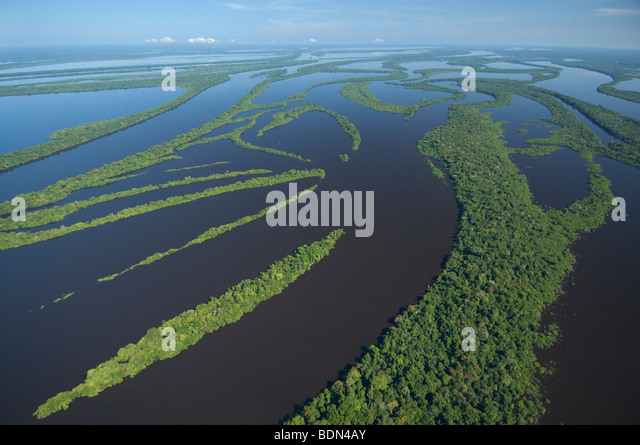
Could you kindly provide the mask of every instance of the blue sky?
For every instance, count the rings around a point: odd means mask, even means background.
[[[285,0],[263,1],[246,0],[218,1],[113,0],[105,1],[83,0],[0,0],[0,45],[87,43],[146,43],[153,45],[190,42],[195,45],[230,43],[253,43],[334,44],[338,43],[359,44],[478,44],[585,46],[620,48],[640,48],[640,0],[457,0],[451,1],[405,0]]]

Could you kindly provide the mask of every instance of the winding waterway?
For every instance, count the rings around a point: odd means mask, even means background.
[[[101,188],[73,193],[67,201],[183,177],[166,169],[223,162],[188,174],[199,175],[263,167],[278,173],[293,168],[323,168],[328,175],[318,184],[318,190],[375,191],[375,232],[371,238],[356,238],[350,227],[330,255],[283,292],[171,360],[155,363],[141,374],[94,397],[77,399],[68,410],[51,416],[43,423],[273,424],[321,390],[378,337],[400,308],[412,304],[439,272],[454,239],[458,211],[451,187],[435,178],[415,146],[421,135],[446,121],[450,100],[422,108],[408,122],[403,115],[372,111],[339,95],[340,83],[313,88],[305,99],[350,118],[362,135],[359,151],[351,151],[351,139],[331,116],[313,111],[258,138],[257,131],[271,120],[265,115],[243,137],[250,143],[289,151],[313,160],[311,164],[238,147],[228,140],[195,146],[179,154],[183,159],[147,168],[143,175]],[[87,371],[114,355],[120,347],[141,338],[148,329],[225,291],[229,286],[256,275],[303,243],[311,243],[329,232],[331,228],[269,227],[263,218],[100,285],[96,279],[124,269],[151,254],[183,245],[212,226],[224,224],[263,209],[268,190],[288,190],[283,186],[239,191],[149,213],[31,246],[1,252],[3,295],[1,302],[3,350],[0,417],[4,423],[35,423],[32,413],[47,398],[82,382]],[[612,223],[582,237],[572,248],[579,261],[564,286],[565,292],[544,316],[546,322],[559,324],[563,339],[549,350],[537,352],[542,361],[556,363],[556,374],[541,381],[544,394],[551,402],[541,423],[637,423],[640,410],[640,385],[635,377],[635,340],[640,333],[637,265],[640,231],[633,214],[640,197],[640,171],[604,158],[596,158],[612,183],[613,194],[627,199],[628,221]],[[1,199],[34,190],[172,138],[226,110],[261,79],[251,79],[249,72],[208,90],[170,112],[73,150],[0,175]],[[536,203],[559,209],[587,195],[585,161],[565,147],[545,157],[510,156],[527,179]],[[506,120],[504,138],[508,146],[525,148],[527,139],[543,137],[556,127],[542,125],[549,111],[530,99],[515,95],[513,105],[490,111],[496,121]],[[273,83],[255,103],[283,100],[317,82],[352,77],[348,72],[337,75],[320,74]],[[375,82],[370,88],[379,98],[409,104],[440,95]],[[89,208],[62,222],[68,224],[113,211],[126,201]],[[205,189],[209,183],[154,193],[153,199]],[[579,81],[575,71],[563,71],[560,89]],[[464,102],[487,100],[488,96],[472,92]],[[317,183],[316,179],[299,180],[299,190]],[[127,206],[147,201],[147,196],[127,199]],[[75,295],[54,305],[52,300],[73,291]],[[414,70],[427,64],[404,64]],[[349,153],[348,163],[338,156]]]
[[[331,116],[317,112],[308,113],[284,127],[272,130],[259,138],[246,133],[247,141],[301,154],[328,172],[318,190],[373,190],[375,194],[375,232],[371,238],[355,238],[351,227],[329,256],[289,288],[237,322],[207,337],[175,359],[157,363],[135,378],[106,391],[97,398],[76,400],[68,410],[44,421],[48,423],[274,423],[293,410],[294,406],[317,393],[361,353],[361,348],[373,343],[401,307],[414,303],[440,268],[451,246],[456,225],[457,207],[450,187],[433,177],[415,145],[424,132],[445,121],[448,103],[422,109],[410,122],[404,116],[373,112],[338,95],[339,84],[313,89],[308,99],[348,116],[362,133],[360,150],[351,152],[351,140]],[[288,255],[296,246],[317,240],[331,228],[271,228],[262,219],[147,267],[136,269],[116,281],[97,285],[95,279],[126,267],[152,253],[180,245],[207,229],[265,208],[266,189],[237,192],[160,211],[66,236],[61,239],[1,253],[6,275],[13,277],[7,291],[17,298],[3,301],[3,313],[12,315],[2,329],[5,336],[19,328],[22,333],[8,353],[1,369],[12,385],[3,391],[2,417],[10,421],[28,421],[33,410],[49,396],[82,382],[85,372],[114,354],[118,348],[143,336],[147,329],[222,292],[238,281],[255,276],[275,260]],[[222,169],[307,167],[298,161],[245,150],[226,140],[188,149],[184,155],[198,154],[198,162],[230,161]],[[75,289],[71,299],[39,309],[40,305]],[[349,153],[351,159],[345,163],[338,158],[339,153]],[[29,279],[36,270],[39,280]],[[142,125],[155,125],[153,119]]]

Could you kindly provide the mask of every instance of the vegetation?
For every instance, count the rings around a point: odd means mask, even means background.
[[[619,153],[618,156],[629,158],[625,161],[640,168],[640,121],[616,112],[599,105],[595,105],[579,99],[568,96],[555,92],[548,93],[558,98],[570,106],[576,109],[583,114],[594,123],[609,133],[629,144],[629,147],[623,147],[620,143],[614,146],[616,150],[627,150],[624,154]]]
[[[343,129],[352,139],[352,150],[357,150],[361,142],[361,137],[359,132],[355,126],[344,116],[332,110],[328,110],[318,105],[308,102],[304,102],[291,110],[275,113],[272,117],[272,121],[258,132],[258,136],[262,136],[267,131],[286,124],[299,117],[306,112],[317,111],[326,113],[333,117],[339,123]]]
[[[239,146],[246,149],[260,151],[280,156],[288,157],[306,162],[311,162],[310,160],[304,158],[299,155],[268,147],[257,146],[245,141],[241,137],[242,133],[248,129],[254,127],[256,119],[254,118],[248,125],[241,127],[222,137],[226,137],[231,140]]]
[[[205,335],[213,332],[228,324],[238,321],[244,314],[252,311],[260,303],[278,294],[330,253],[338,239],[344,234],[343,230],[339,229],[332,232],[324,238],[311,244],[299,247],[294,254],[274,263],[256,278],[244,280],[229,289],[222,295],[174,317],[155,328],[150,328],[144,336],[136,343],[131,343],[117,351],[116,356],[88,371],[85,381],[71,390],[59,393],[49,399],[37,409],[34,415],[41,419],[61,410],[66,410],[71,402],[80,397],[94,397],[104,390],[120,383],[126,378],[132,378],[143,370],[157,361],[172,358],[194,345]],[[164,351],[162,345],[164,339],[162,333],[164,328],[171,328],[175,330],[175,350]]]
[[[0,251],[24,246],[60,237],[75,232],[151,212],[156,210],[188,203],[200,199],[238,190],[270,186],[311,177],[324,177],[324,171],[319,169],[311,170],[293,170],[272,176],[254,178],[241,182],[207,189],[201,192],[171,197],[124,209],[116,213],[94,219],[89,222],[80,222],[67,227],[63,226],[37,232],[19,232],[3,233],[0,239]]]
[[[393,113],[404,114],[408,120],[415,115],[420,108],[445,100],[453,98],[453,96],[436,99],[427,100],[426,98],[422,98],[418,104],[412,105],[406,105],[394,104],[378,100],[367,88],[370,82],[366,81],[351,82],[340,89],[340,94],[353,102],[367,107],[373,110]]]
[[[75,292],[70,292],[72,293],[68,293],[61,297],[54,300],[54,304],[55,303],[66,300],[67,299],[73,295],[74,295]]]
[[[614,86],[620,83],[620,79],[606,84],[600,85],[597,89],[600,93],[606,94],[626,100],[638,103],[640,103],[640,92],[630,90],[618,89]]]
[[[544,210],[533,204],[524,178],[507,158],[515,150],[506,148],[500,138],[499,123],[494,123],[478,110],[488,106],[497,107],[512,103],[511,94],[521,94],[546,106],[554,114],[548,121],[561,126],[548,138],[530,141],[532,148],[517,151],[533,154],[549,153],[563,145],[578,151],[589,160],[595,154],[605,155],[635,165],[632,154],[617,155],[614,143],[610,150],[568,109],[554,99],[555,93],[517,81],[482,79],[477,90],[494,96],[493,102],[451,107],[449,121],[425,136],[418,145],[425,157],[433,157],[442,163],[449,173],[461,211],[459,233],[443,272],[420,301],[397,316],[394,325],[352,366],[347,368],[336,381],[285,419],[286,424],[372,424],[535,423],[544,411],[537,379],[547,372],[534,357],[534,347],[548,347],[558,334],[555,326],[540,327],[540,311],[558,295],[560,281],[570,271],[574,260],[568,248],[580,232],[593,230],[603,223],[612,196],[597,164],[590,164],[589,196],[561,210]],[[633,121],[597,107],[574,100],[592,120],[627,141],[633,142]],[[464,352],[461,347],[461,330],[472,325],[478,332],[479,346],[475,352]]]
[[[287,71],[288,70],[282,69],[276,69],[272,70],[255,73],[250,76],[250,78],[254,78],[256,77],[263,76],[268,78],[282,76],[282,75],[286,75]]]
[[[266,215],[270,210],[272,206],[269,206],[258,213],[253,215],[246,216],[231,223],[211,228],[179,248],[173,248],[161,253],[156,253],[118,273],[114,274],[98,279],[98,282],[110,281],[142,265],[149,265],[166,257],[190,247],[197,245],[215,238],[220,235],[229,231],[236,227],[249,223]],[[298,193],[296,200],[305,192],[313,190],[316,186]],[[292,201],[290,199],[285,202],[287,204]]]
[[[175,172],[188,170],[202,168],[214,166],[228,163],[228,161],[219,161],[221,162],[216,162],[208,164],[195,166],[190,166],[181,168],[173,169],[169,169],[165,171],[167,172]]]
[[[118,118],[90,123],[57,131],[50,135],[51,141],[0,155],[0,173],[37,160],[74,148],[98,138],[120,131],[177,107],[206,89],[229,80],[229,74],[272,68],[281,69],[286,66],[307,64],[311,62],[290,60],[285,57],[266,60],[248,61],[242,64],[216,64],[212,67],[207,66],[191,67],[187,64],[191,69],[180,71],[180,87],[186,90],[181,96],[152,109]],[[92,82],[59,83],[55,82],[42,85],[30,84],[0,87],[0,95],[42,94],[64,92],[84,92],[111,89],[134,88],[161,86],[162,77],[140,79],[137,75],[120,80],[104,80]],[[262,85],[262,90],[256,89],[251,93],[256,95],[241,101],[243,109],[238,110],[235,114],[252,108],[251,99],[257,97],[269,83],[269,78]],[[109,70],[99,69],[85,69],[81,70],[68,70],[67,75],[75,75],[86,72],[104,72]],[[40,73],[43,75],[58,74],[57,71]],[[224,113],[224,125],[230,116]],[[126,71],[128,67],[121,67],[118,72]],[[131,67],[131,70],[140,70],[140,67]],[[161,70],[162,66],[157,66],[157,71]],[[177,64],[173,67],[179,67],[184,64]],[[220,120],[213,120],[219,125]],[[148,66],[144,70],[152,68]]]
[[[371,346],[355,365],[346,369],[339,379],[285,419],[285,424],[494,424],[535,423],[544,410],[536,378],[545,371],[534,356],[534,347],[546,347],[555,339],[555,327],[540,328],[541,310],[557,296],[562,279],[570,269],[574,259],[568,248],[580,231],[592,230],[602,224],[612,196],[606,179],[595,172],[591,174],[589,196],[561,211],[544,211],[533,203],[525,178],[508,159],[509,152],[501,139],[501,130],[479,106],[453,104],[447,122],[425,135],[419,144],[420,151],[442,163],[449,173],[461,213],[456,242],[442,273],[419,301],[396,317],[394,325],[383,334],[378,344]],[[461,332],[466,327],[473,327],[477,333],[476,352],[463,351]]]
[[[615,63],[596,60],[566,61],[567,60],[554,60],[555,63],[561,65],[581,68],[602,73],[613,78],[613,81],[598,86],[597,90],[601,93],[616,97],[633,102],[640,103],[640,92],[627,90],[621,90],[614,87],[622,81],[630,80],[637,77],[632,76],[627,72],[636,67],[626,65],[617,60]]]
[[[162,78],[158,73],[154,76],[130,76],[124,79],[120,78],[106,77],[95,78],[88,81],[79,82],[72,80],[59,81],[43,83],[31,83],[20,85],[16,85],[0,86],[0,96],[32,95],[41,94],[87,92],[117,89],[148,88],[161,86]]]
[[[53,303],[58,303],[65,300],[69,298],[75,294],[75,292],[71,292],[66,294],[61,297],[57,298],[54,301],[53,299]],[[41,310],[45,308],[47,304],[42,304],[40,307]]]
[[[404,83],[399,83],[396,85],[401,85],[409,89],[421,89],[425,91],[429,91],[446,92],[451,94],[452,96],[441,99],[442,100],[452,99],[455,100],[460,100],[465,98],[466,94],[460,90],[456,90],[432,84],[429,80],[419,80],[417,81],[408,81]]]
[[[548,372],[536,359],[533,348],[549,347],[557,336],[557,326],[541,326],[541,312],[559,294],[560,284],[575,260],[568,248],[580,233],[598,228],[610,208],[612,193],[597,164],[589,164],[589,195],[562,210],[544,209],[534,204],[525,179],[509,159],[512,152],[543,156],[566,145],[591,162],[594,155],[606,156],[640,167],[640,135],[638,121],[603,108],[530,84],[559,75],[557,68],[510,70],[488,69],[483,65],[495,59],[467,55],[456,60],[481,72],[530,73],[531,80],[484,79],[477,82],[477,91],[494,99],[469,105],[451,105],[448,121],[424,136],[417,146],[435,177],[453,186],[460,211],[457,238],[442,273],[417,302],[399,313],[390,329],[333,383],[283,420],[288,424],[390,424],[535,423],[544,410],[537,379]],[[291,55],[248,63],[223,63],[208,67],[183,66],[178,82],[187,91],[178,98],[145,112],[57,131],[47,143],[0,155],[0,173],[129,127],[178,106],[205,89],[227,80],[232,73],[255,71],[250,78],[263,78],[231,108],[200,126],[146,150],[22,196],[28,202],[29,214],[26,222],[15,222],[9,217],[13,208],[9,201],[0,204],[0,251],[24,246],[116,221],[232,191],[275,185],[311,177],[324,178],[324,169],[294,170],[150,202],[88,221],[34,232],[24,230],[62,221],[70,214],[95,205],[163,189],[219,179],[273,173],[269,170],[257,169],[183,179],[105,194],[57,206],[53,205],[76,191],[104,186],[129,178],[145,168],[179,158],[175,153],[226,138],[242,148],[307,162],[312,160],[274,148],[254,145],[244,139],[245,132],[255,127],[258,119],[271,112],[271,120],[256,135],[287,124],[313,110],[331,115],[352,138],[352,150],[357,150],[361,142],[360,132],[347,117],[304,100],[313,87],[341,83],[340,93],[351,101],[377,111],[396,113],[411,119],[421,107],[445,100],[465,99],[463,91],[433,85],[430,76],[451,71],[453,80],[461,80],[458,71],[447,68],[415,70],[421,77],[408,80],[403,61],[446,60],[451,50],[435,48],[431,54],[383,56],[383,70],[345,69],[349,62],[314,63],[291,60]],[[281,291],[328,254],[343,233],[339,230],[273,264],[268,270],[252,280],[244,280],[220,296],[149,330],[141,339],[118,350],[117,355],[89,371],[83,383],[48,400],[34,413],[39,419],[66,408],[78,397],[93,397],[160,360],[174,357],[208,334],[232,322]],[[514,93],[536,101],[552,112],[547,121],[557,127],[545,138],[529,140],[531,147],[524,149],[505,148],[500,124],[482,110],[511,104]],[[0,94],[35,94],[160,86],[160,79],[146,74],[119,78],[115,75],[85,82],[56,81],[0,88]],[[253,103],[270,84],[314,73],[358,73],[354,77],[315,84],[281,102]],[[98,282],[110,281],[140,266],[148,265],[265,216],[268,209],[210,229],[179,247],[154,254]],[[407,105],[384,102],[368,90],[370,83],[380,81],[407,88],[449,93],[444,97]],[[564,104],[574,107],[598,125],[625,142],[606,146]],[[478,334],[476,352],[461,350],[461,330],[472,326]],[[162,330],[168,326],[176,330],[176,351],[162,350]],[[617,69],[607,94],[619,95],[613,86],[629,74]],[[221,162],[165,170],[177,172],[227,163]],[[286,66],[301,66],[297,71],[287,75]],[[54,72],[69,77],[81,71]],[[349,154],[340,154],[340,160],[349,161]],[[53,302],[70,298],[71,292]]]
[[[266,147],[256,147],[241,140],[241,133],[255,124],[256,115],[251,118],[253,122],[239,130],[213,138],[198,139],[227,124],[249,119],[233,119],[238,114],[255,109],[271,107],[273,105],[253,105],[251,101],[262,93],[270,81],[265,81],[255,87],[229,110],[200,126],[186,133],[177,136],[172,140],[151,147],[143,151],[94,169],[86,173],[60,181],[40,191],[30,193],[23,195],[30,209],[34,209],[48,205],[64,198],[74,191],[107,185],[126,178],[128,174],[166,161],[180,159],[172,153],[184,150],[196,145],[215,141],[224,138],[229,138],[244,148],[264,151],[273,154],[291,157],[302,160],[299,156]],[[0,215],[10,215],[12,211],[11,203],[7,201],[0,205]],[[9,153],[6,155],[18,154],[27,149]],[[3,155],[0,155],[1,163]],[[284,106],[286,103],[277,105]]]
[[[483,106],[504,106],[512,103],[511,96],[517,94],[536,101],[543,105],[552,113],[552,118],[543,119],[560,127],[552,131],[548,138],[527,140],[527,142],[533,145],[532,149],[515,150],[521,153],[540,154],[546,154],[557,149],[561,146],[567,146],[579,152],[584,159],[592,160],[594,155],[598,155],[611,158],[640,168],[640,136],[640,123],[636,120],[604,108],[542,88],[508,80],[485,79],[477,85],[477,91],[491,95],[495,98],[495,102],[485,102],[477,104]],[[607,148],[598,137],[567,107],[562,104],[558,99],[576,108],[597,124],[630,144],[627,145],[612,143]]]
[[[229,172],[194,178],[188,177],[181,180],[176,180],[157,185],[150,185],[143,187],[131,189],[90,198],[82,201],[77,201],[64,205],[37,210],[30,212],[29,217],[26,221],[14,221],[10,216],[0,220],[0,231],[6,231],[37,227],[59,221],[71,214],[94,205],[158,190],[221,179],[231,178],[248,175],[252,175],[272,173],[270,170],[260,169],[252,169],[254,170]]]
[[[185,79],[181,85],[186,88],[186,92],[174,99],[156,107],[148,110],[118,118],[84,124],[80,126],[59,130],[50,135],[51,141],[0,155],[0,173],[31,162],[74,148],[98,138],[117,132],[175,108],[211,86],[222,83],[228,80],[229,76],[225,74],[219,74],[204,76],[200,73],[201,79],[197,81]],[[156,87],[161,85],[156,81]]]
[[[445,180],[445,174],[437,167],[435,165],[432,160],[427,157],[427,159],[426,157],[427,163],[431,170],[434,176],[439,179],[439,180],[444,182]]]
[[[243,132],[252,127],[261,113],[246,118],[236,118],[237,115],[250,111],[285,106],[290,102],[301,99],[292,97],[289,101],[270,104],[253,104],[253,100],[262,94],[271,82],[278,81],[317,72],[353,72],[358,70],[338,69],[336,63],[322,64],[301,68],[297,73],[266,79],[255,86],[231,108],[202,125],[176,137],[172,140],[153,146],[148,149],[74,177],[59,181],[42,190],[22,195],[32,210],[51,204],[64,198],[74,191],[107,185],[126,178],[128,174],[166,161],[180,159],[173,154],[199,144],[203,144],[226,138],[231,140],[245,149],[258,150],[272,154],[307,161],[299,156],[268,147],[259,147],[244,141],[241,137]],[[9,153],[0,156],[0,173],[4,161],[6,169],[42,158],[41,149],[46,151],[46,156],[67,148],[43,149],[43,144]],[[355,127],[344,117],[332,111],[314,108],[319,111],[323,111],[333,116],[353,139],[353,148],[357,149],[360,143],[360,136]],[[229,133],[212,138],[202,138],[208,134],[228,124],[240,122],[250,120],[248,124]],[[82,140],[86,142],[91,139],[79,137],[73,128],[54,133],[55,137],[64,138],[68,143],[65,147],[76,146],[70,143],[75,143]],[[0,204],[0,216],[10,215],[13,209],[9,201]],[[257,68],[251,64],[235,67],[236,73]],[[390,74],[389,79],[399,77]],[[100,123],[86,124],[100,126]],[[83,130],[77,130],[81,135]]]

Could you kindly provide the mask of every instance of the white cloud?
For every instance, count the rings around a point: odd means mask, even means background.
[[[207,43],[212,44],[218,41],[212,38],[197,37],[195,38],[189,38],[188,41],[190,43]]]
[[[617,8],[598,8],[596,12],[606,15],[640,15],[640,8],[631,8],[627,9]]]
[[[316,43],[317,41],[318,40],[314,38],[310,38],[309,41],[311,43]]]
[[[380,43],[384,42],[384,39],[378,38],[377,38],[372,41],[375,43]]]
[[[230,42],[232,43],[236,41],[235,40],[234,38],[230,38],[229,41]]]
[[[158,42],[167,43],[172,43],[176,41],[173,38],[169,37],[164,37],[159,39],[156,38],[146,39],[145,42],[154,43]]]

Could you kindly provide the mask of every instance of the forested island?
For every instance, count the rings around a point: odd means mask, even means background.
[[[352,349],[353,359],[324,378],[324,389],[296,393],[297,403],[285,412],[273,412],[273,421],[286,425],[451,424],[537,424],[550,406],[542,386],[553,370],[537,354],[560,341],[562,326],[544,319],[546,311],[559,298],[577,260],[572,250],[575,242],[602,227],[613,210],[611,183],[598,162],[602,158],[640,169],[640,121],[623,113],[546,87],[568,66],[605,74],[614,80],[598,87],[599,95],[639,103],[638,92],[615,88],[620,82],[638,78],[637,66],[601,60],[570,61],[555,52],[498,50],[490,56],[451,48],[417,49],[414,53],[378,52],[363,59],[338,50],[340,60],[331,59],[332,50],[311,53],[295,48],[266,57],[233,62],[175,63],[180,96],[145,111],[56,130],[45,142],[0,153],[0,177],[14,178],[70,156],[69,176],[47,170],[42,186],[25,186],[15,193],[26,201],[26,219],[16,219],[11,196],[3,195],[0,205],[0,252],[8,261],[103,237],[114,240],[113,251],[103,263],[100,250],[92,254],[96,265],[81,279],[67,279],[48,295],[14,296],[29,302],[18,310],[43,320],[76,310],[88,316],[82,304],[103,289],[117,289],[133,298],[145,287],[136,280],[153,275],[158,289],[175,279],[167,274],[168,263],[187,269],[203,262],[229,236],[269,237],[265,250],[281,242],[288,254],[258,251],[262,262],[247,260],[247,269],[233,275],[247,278],[230,282],[218,276],[216,295],[173,295],[161,297],[167,312],[154,312],[155,323],[146,318],[117,338],[105,340],[87,368],[81,359],[51,386],[40,387],[31,413],[39,421],[61,419],[74,411],[74,399],[89,397],[99,400],[103,391],[118,391],[121,383],[146,379],[144,369],[167,359],[180,363],[182,352],[232,325],[240,325],[286,291],[294,293],[346,245],[341,227],[287,239],[286,231],[268,235],[263,219],[269,210],[263,199],[269,190],[299,181],[307,191],[327,187],[364,187],[375,182],[357,182],[353,172],[378,179],[381,164],[391,169],[396,148],[391,143],[375,152],[367,121],[394,123],[400,141],[406,124],[426,127],[412,143],[420,157],[422,176],[435,177],[452,195],[458,210],[454,238],[437,277],[424,279],[424,292],[388,319],[379,318],[377,341]],[[1,98],[161,87],[163,66],[132,64],[117,68],[81,68],[0,74],[0,81],[24,81],[0,85]],[[585,165],[586,193],[562,209],[544,205],[534,196],[526,175],[513,163],[514,154],[542,158],[564,150],[575,152]],[[100,166],[91,162],[90,145],[152,124],[171,110],[178,111],[231,83],[240,93],[232,105],[185,126],[162,142],[145,145],[141,136]],[[513,131],[526,139],[519,147],[509,141],[506,122],[494,119],[494,113],[514,105],[514,98],[530,101],[545,112]],[[115,243],[131,223],[157,221],[165,227],[162,241],[141,241],[140,246]],[[478,76],[474,92],[461,89],[461,67],[471,67]],[[475,349],[463,350],[461,332],[470,326],[477,335]],[[175,330],[175,350],[163,350],[164,328]],[[134,309],[119,301],[113,311],[129,317]],[[349,265],[366,279],[366,257],[361,264]],[[395,209],[376,203],[376,212],[393,213]],[[329,130],[336,144],[327,144],[321,137]],[[405,189],[405,194],[429,194],[430,190]],[[396,221],[394,237],[403,233],[403,221]],[[317,121],[327,126],[316,132],[312,123]],[[176,220],[187,228],[178,236]],[[545,124],[544,131],[533,129],[535,123]]]

